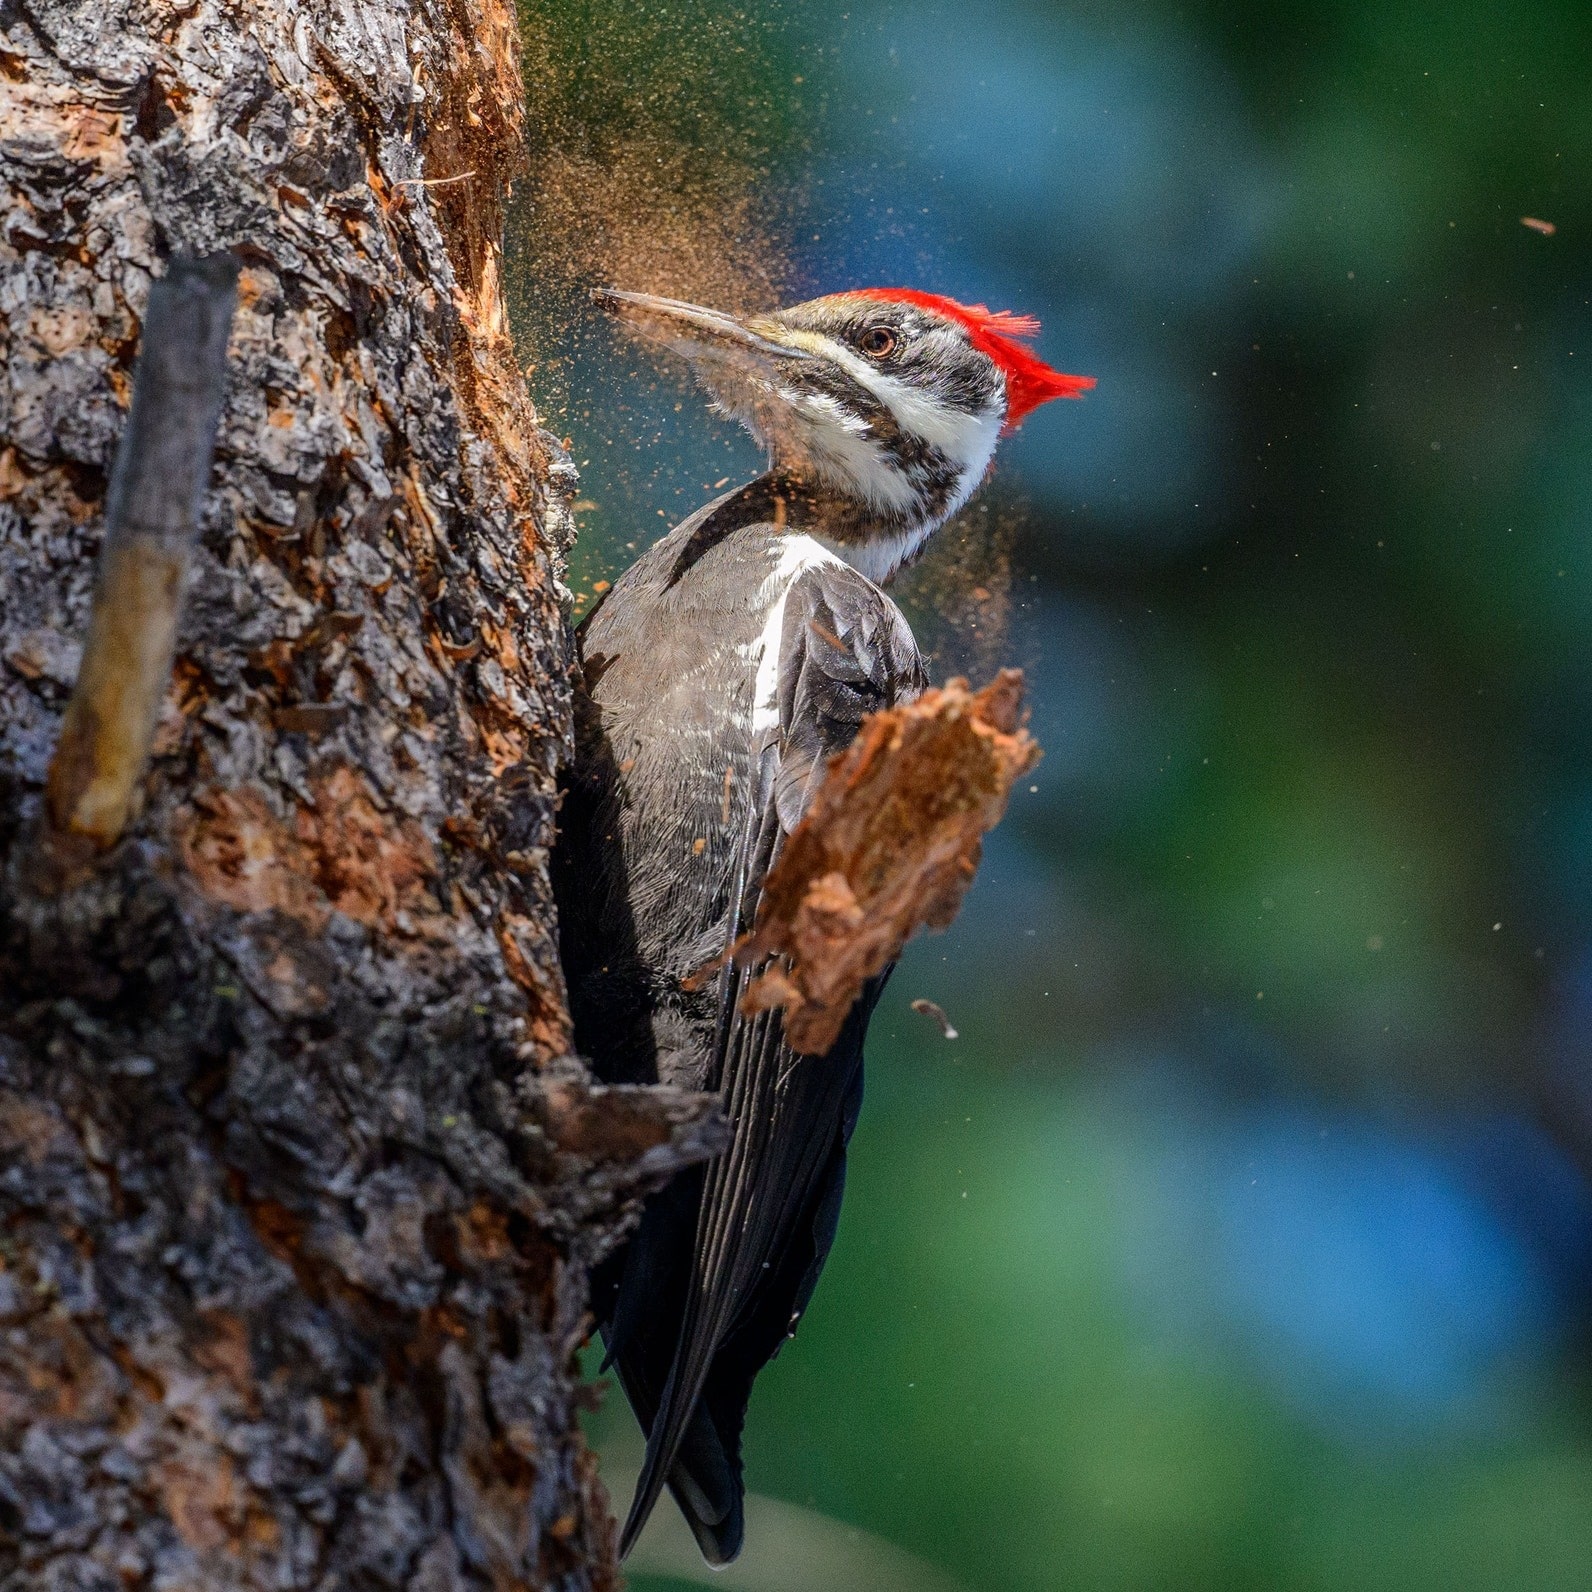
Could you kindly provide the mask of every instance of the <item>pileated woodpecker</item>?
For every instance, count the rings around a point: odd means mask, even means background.
[[[741,422],[768,450],[767,472],[699,510],[650,548],[608,591],[581,625],[575,759],[566,779],[555,879],[577,1046],[606,1082],[666,1082],[720,1093],[732,1129],[729,1149],[707,1168],[683,1175],[649,1201],[634,1237],[594,1278],[594,1307],[611,1362],[649,1441],[621,1544],[627,1553],[667,1484],[710,1564],[733,1560],[743,1540],[742,1428],[753,1379],[796,1329],[837,1229],[846,1149],[861,1099],[863,1035],[884,978],[867,989],[827,1055],[796,1055],[785,1045],[778,1011],[743,1017],[738,1006],[748,975],[728,966],[704,989],[690,978],[752,924],[765,871],[802,813],[831,753],[847,745],[867,713],[913,699],[926,684],[925,668],[905,618],[880,588],[978,487],[1001,436],[1041,402],[1080,395],[1093,381],[1054,371],[1025,346],[1038,322],[916,291],[873,289],[830,296],[748,320],[651,295],[601,289],[596,302],[685,358],[719,410]]]

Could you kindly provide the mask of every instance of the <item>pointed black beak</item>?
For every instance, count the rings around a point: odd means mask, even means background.
[[[767,317],[741,318],[716,310],[666,298],[611,288],[593,290],[593,301],[637,330],[640,334],[686,359],[697,381],[721,413],[740,422],[772,455],[792,433],[794,393],[802,387],[800,368],[819,357],[793,340],[794,335],[778,321]]]

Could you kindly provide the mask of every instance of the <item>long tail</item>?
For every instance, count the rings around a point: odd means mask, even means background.
[[[688,1429],[669,1477],[668,1486],[688,1524],[706,1561],[713,1566],[727,1565],[740,1554],[744,1536],[744,1489],[739,1462],[728,1451],[705,1406],[700,1405]]]
[[[721,1431],[714,1418],[715,1397],[712,1385],[693,1411],[667,1473],[667,1485],[676,1500],[706,1560],[717,1567],[730,1563],[740,1552],[744,1534],[744,1491],[739,1451],[739,1431],[750,1380],[743,1378],[738,1407],[722,1411],[728,1429]],[[659,1430],[657,1393],[646,1386],[645,1370],[626,1355],[614,1361],[627,1395],[651,1435]],[[662,1489],[653,1489],[648,1499],[640,1482],[622,1535],[621,1553],[627,1555],[645,1524]]]
[[[745,1240],[750,1214],[748,1164],[759,1161],[753,1146],[767,1137],[773,1125],[771,1068],[728,1068],[726,1108],[734,1135],[729,1152],[708,1168],[695,1241],[696,1263],[678,1341],[650,1430],[644,1464],[621,1540],[621,1555],[628,1554],[675,1468],[689,1431],[705,1418],[698,1407],[715,1355],[748,1279],[744,1274],[749,1261]],[[740,1036],[754,1057],[760,1050],[777,1052],[777,1044],[757,1046],[758,1033],[779,1021],[779,1012],[762,1012],[744,1027],[752,1032]],[[758,1265],[764,1256],[754,1249]]]

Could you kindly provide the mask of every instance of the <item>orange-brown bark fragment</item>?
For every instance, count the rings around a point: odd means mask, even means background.
[[[512,912],[505,912],[500,915],[497,937],[506,972],[528,997],[526,1031],[540,1045],[549,1047],[552,1054],[561,1054],[573,1047],[573,1033],[562,988],[556,986],[541,969],[545,962],[537,957],[538,948],[546,938],[545,932],[531,919]]]
[[[313,879],[311,861],[291,830],[275,816],[261,791],[247,786],[229,790],[215,789],[195,795],[192,807],[181,811],[175,825],[175,837],[182,863],[198,888],[211,899],[242,912],[282,911],[318,933],[328,918],[327,906]]]
[[[359,922],[394,928],[400,912],[435,913],[438,907],[422,887],[436,872],[436,853],[424,830],[411,820],[394,822],[376,806],[363,782],[350,768],[340,767],[313,782],[314,806],[300,809],[294,822],[298,838],[314,859],[317,882],[334,909]]]
[[[318,933],[333,908],[356,921],[394,929],[400,912],[410,914],[412,927],[438,912],[437,904],[423,886],[436,872],[435,848],[419,825],[410,820],[395,821],[378,808],[357,773],[340,766],[312,782],[313,805],[297,809],[291,829],[274,815],[262,792],[250,787],[203,792],[177,821],[176,836],[181,857],[194,882],[210,898],[242,912],[282,911]]]
[[[815,799],[767,875],[754,930],[737,945],[734,958],[745,967],[780,958],[753,981],[741,1001],[744,1013],[784,1006],[786,1038],[796,1051],[817,1054],[830,1049],[865,982],[888,967],[919,927],[944,928],[951,922],[977,869],[982,835],[1000,821],[1012,784],[1037,763],[1041,751],[1021,722],[1022,673],[1009,668],[976,694],[959,678],[924,694],[915,704],[871,715],[850,747],[834,757]]]

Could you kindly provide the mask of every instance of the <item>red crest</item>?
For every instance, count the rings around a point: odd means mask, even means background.
[[[905,303],[941,315],[965,328],[973,345],[996,363],[1006,378],[1008,404],[1004,432],[1014,431],[1031,410],[1055,398],[1077,398],[1096,385],[1095,378],[1062,373],[1047,364],[1020,340],[1032,339],[1040,333],[1040,323],[1035,317],[1003,311],[992,312],[985,305],[966,305],[941,295],[916,290],[877,288],[859,290],[858,296]]]

